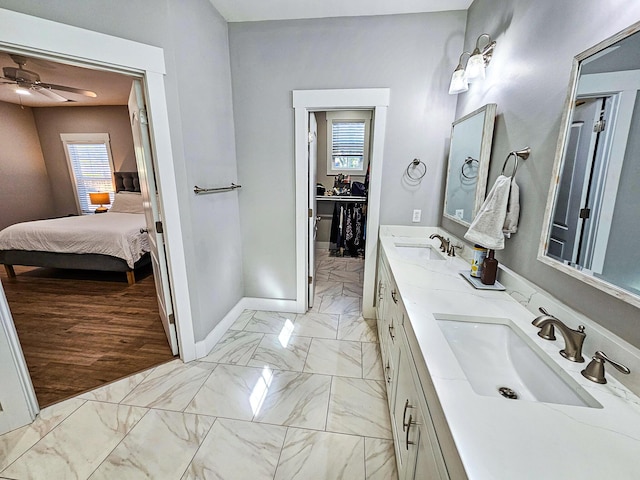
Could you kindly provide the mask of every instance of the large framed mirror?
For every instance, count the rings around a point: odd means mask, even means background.
[[[640,198],[640,31],[640,22],[575,57],[567,102],[563,117],[538,256],[539,260],[636,306],[640,306],[640,249],[637,244],[640,233],[640,223],[636,209]]]
[[[496,104],[488,104],[452,123],[451,138],[443,215],[447,218],[468,227],[485,199],[486,187],[496,112]]]

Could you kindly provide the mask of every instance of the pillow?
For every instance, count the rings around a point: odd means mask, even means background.
[[[131,194],[135,192],[128,192],[124,195],[123,192],[117,192],[115,196],[113,204],[109,211],[113,213],[144,213],[144,209],[141,194]]]

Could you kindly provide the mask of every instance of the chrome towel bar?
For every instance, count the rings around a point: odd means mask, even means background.
[[[241,185],[237,185],[231,182],[231,185],[227,187],[211,188],[202,188],[194,185],[194,193],[197,194],[222,193],[220,192],[232,191],[241,188]]]

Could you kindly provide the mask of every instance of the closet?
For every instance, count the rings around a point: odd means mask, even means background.
[[[315,246],[316,250],[328,250],[331,257],[347,257],[364,258],[366,236],[367,196],[369,172],[369,153],[371,138],[370,134],[372,113],[369,109],[359,111],[341,111],[315,112],[317,120],[317,153],[316,196],[317,206],[316,241]]]

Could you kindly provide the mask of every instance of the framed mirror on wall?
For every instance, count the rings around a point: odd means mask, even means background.
[[[468,227],[485,199],[486,187],[496,113],[496,104],[487,104],[454,122],[452,126],[443,216]]]
[[[636,306],[640,306],[640,249],[637,244],[640,232],[636,205],[640,202],[640,64],[640,22],[575,57],[568,96],[563,117],[539,250],[538,259],[547,264]]]

